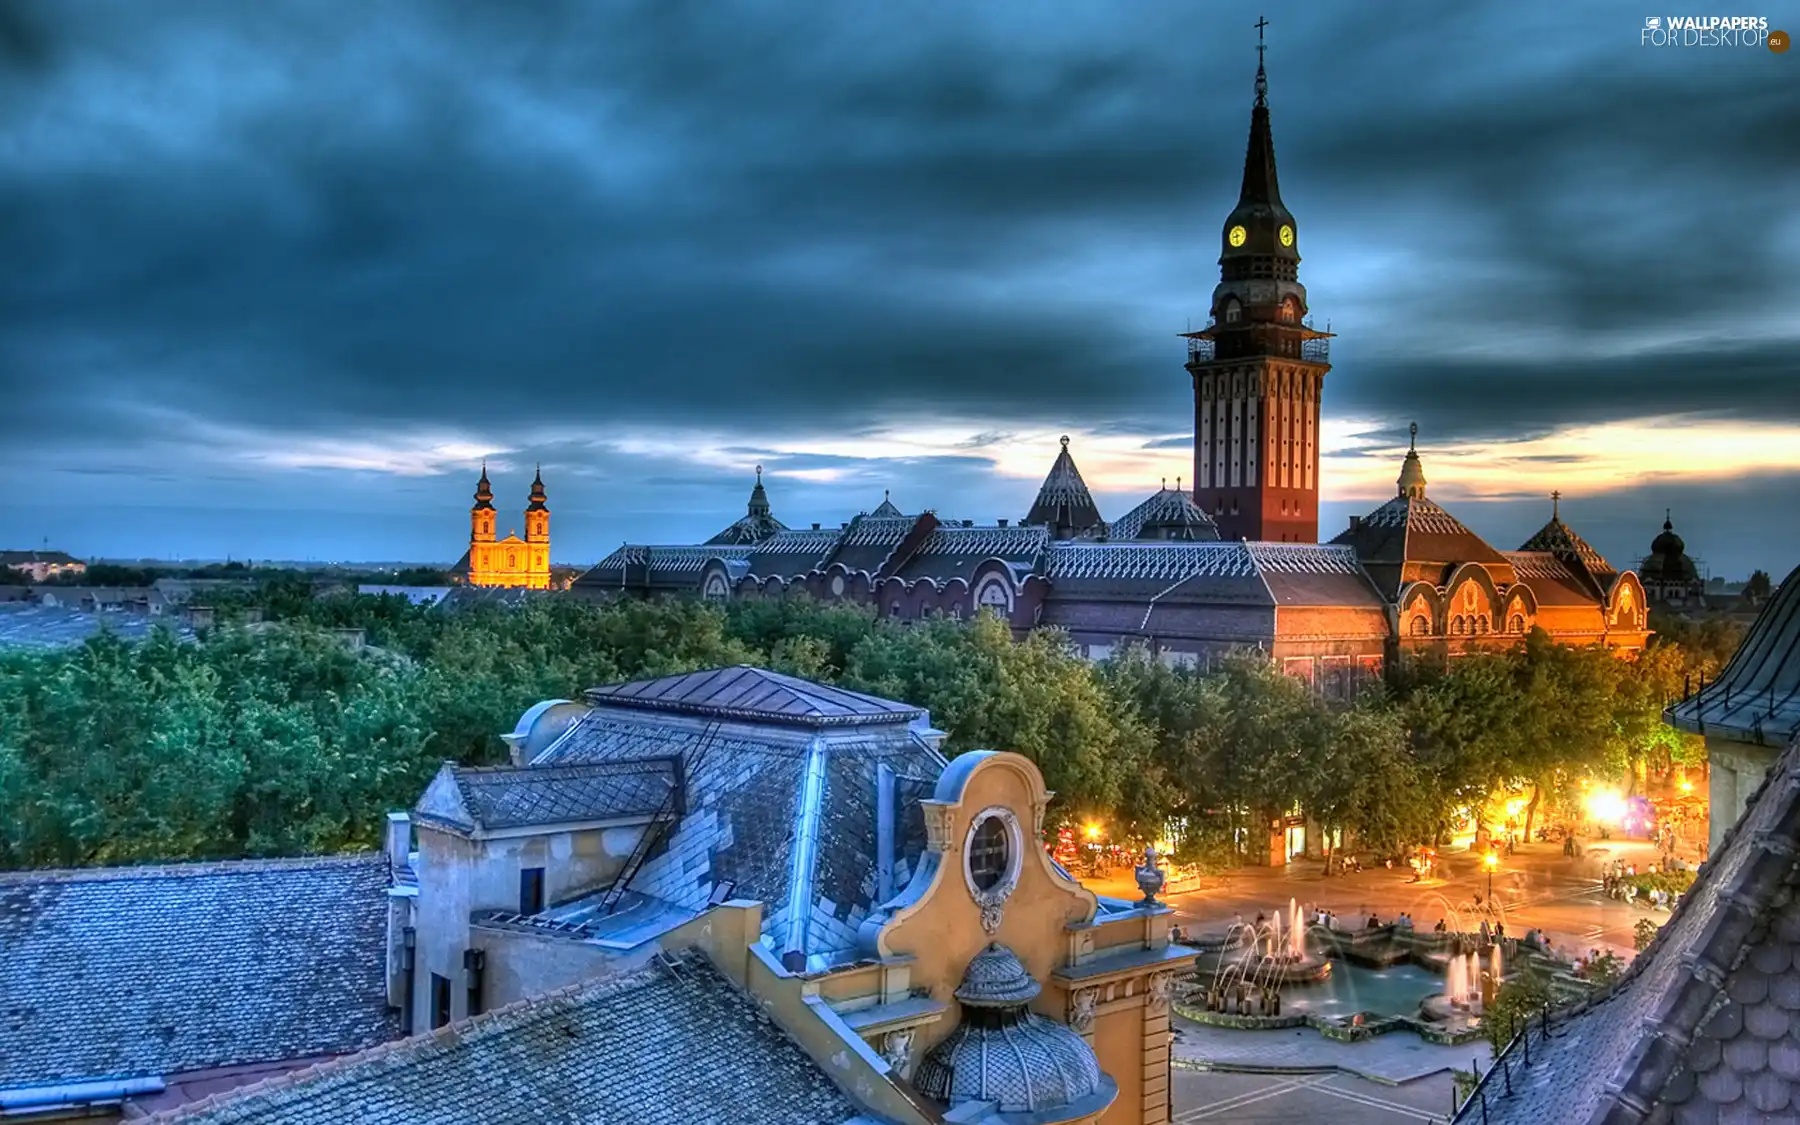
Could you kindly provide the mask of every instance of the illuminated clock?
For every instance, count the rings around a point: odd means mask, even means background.
[[[1295,236],[1293,228],[1288,225],[1282,225],[1279,231],[1279,237],[1281,244],[1285,247],[1291,247],[1294,242]]]
[[[1247,231],[1243,226],[1239,225],[1231,228],[1228,234],[1228,238],[1229,244],[1233,247],[1239,247],[1243,246],[1247,238]]]

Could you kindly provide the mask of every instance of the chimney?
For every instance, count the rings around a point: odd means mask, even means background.
[[[962,526],[966,528],[973,528],[973,519],[964,519],[962,522]]]
[[[997,526],[1001,528],[1007,528],[1009,521],[1005,517],[997,520]]]
[[[816,531],[821,529],[821,524],[818,522],[812,522],[811,529]]]
[[[1349,526],[1351,530],[1355,530],[1359,529],[1362,517],[1358,515],[1351,515],[1349,518]]]
[[[389,862],[390,873],[396,880],[408,868],[410,861],[412,830],[409,814],[405,812],[389,812],[387,816],[386,836],[384,850]]]

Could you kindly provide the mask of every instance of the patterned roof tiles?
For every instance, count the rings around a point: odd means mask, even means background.
[[[541,767],[459,767],[447,762],[417,805],[416,816],[469,831],[489,831],[650,816],[660,811],[678,780],[677,762],[673,757],[644,760]]]
[[[1442,507],[1425,497],[1400,496],[1392,499],[1362,518],[1363,525],[1379,528],[1401,528],[1436,535],[1473,535],[1473,532]]]
[[[926,715],[921,708],[746,665],[722,668],[589,689],[585,697],[595,705],[651,709],[725,718],[744,718],[808,726],[908,722]]]
[[[1512,564],[1516,575],[1524,579],[1555,579],[1572,580],[1576,577],[1555,555],[1545,551],[1525,551],[1502,552],[1503,557]]]
[[[0,874],[0,1085],[0,1089],[134,1077],[158,1077],[220,1067],[291,1060],[360,1050],[398,1034],[397,1018],[387,1006],[385,953],[389,878],[386,857],[373,855]]]
[[[368,1125],[537,1125],[543,1122],[673,1125],[728,1120],[746,1125],[838,1125],[858,1119],[860,1110],[782,1029],[697,953],[689,953],[668,970],[659,965],[625,975],[603,978],[518,1003],[433,1032],[225,1094],[150,1119],[186,1125],[331,1125],[349,1120]]]
[[[1255,560],[1244,544],[1223,542],[1197,543],[1174,541],[1142,543],[1057,543],[1050,546],[1048,571],[1051,579],[1146,579],[1172,581],[1180,578],[1205,576],[1246,578],[1258,575]]]
[[[1193,502],[1190,491],[1164,487],[1108,526],[1108,535],[1113,540],[1126,541],[1144,538],[1162,539],[1178,537],[1195,540],[1217,540],[1219,536],[1216,524],[1210,515]]]
[[[1104,529],[1104,521],[1069,451],[1069,440],[1066,436],[1061,439],[1061,449],[1043,483],[1025,520],[1029,524],[1048,527],[1060,532],[1082,534]]]
[[[1257,566],[1263,570],[1289,574],[1315,574],[1360,575],[1362,571],[1353,548],[1326,544],[1311,544],[1264,542],[1248,542],[1245,546]]]
[[[1522,545],[1519,550],[1550,552],[1576,560],[1598,578],[1616,574],[1617,570],[1601,556],[1599,552],[1589,544],[1558,517],[1554,517]]]
[[[858,517],[852,521],[849,528],[843,531],[838,539],[839,547],[892,547],[898,545],[917,522],[915,518],[902,515],[897,517],[867,515]]]

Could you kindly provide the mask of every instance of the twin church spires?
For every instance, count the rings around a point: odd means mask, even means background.
[[[1255,93],[1239,200],[1221,227],[1220,281],[1213,293],[1208,326],[1200,332],[1186,333],[1195,401],[1194,502],[1215,519],[1223,539],[1318,543],[1319,425],[1323,379],[1329,368],[1328,333],[1310,328],[1306,291],[1298,280],[1298,223],[1280,199],[1261,37],[1266,20],[1260,21]]]
[[[534,479],[524,513],[526,534],[522,539],[513,531],[504,539],[498,538],[492,488],[484,461],[471,509],[471,539],[469,552],[452,572],[474,586],[539,589],[549,589],[549,529],[550,513],[540,467]]]

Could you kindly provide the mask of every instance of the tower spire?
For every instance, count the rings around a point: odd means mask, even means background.
[[[1423,472],[1421,460],[1416,449],[1417,424],[1413,423],[1410,427],[1409,450],[1404,460],[1402,469],[1397,482],[1399,496],[1423,499],[1426,495],[1427,482]]]
[[[1256,26],[1258,33],[1258,64],[1255,88],[1256,92],[1255,105],[1264,108],[1267,104],[1267,84],[1264,63],[1264,54],[1266,47],[1264,40],[1264,30],[1268,24],[1265,16],[1260,16]]]
[[[1551,493],[1553,504],[1553,521],[1560,518],[1559,510],[1560,506],[1560,491],[1556,490]]]

